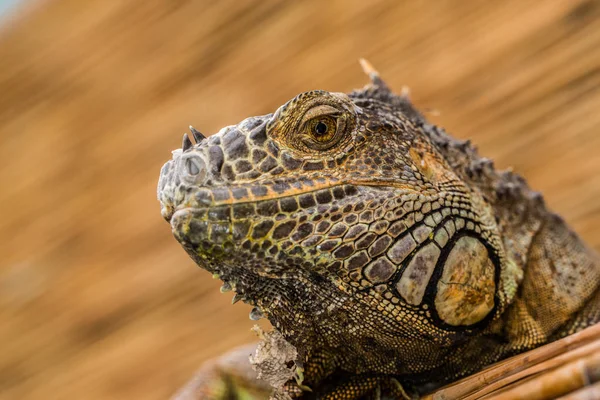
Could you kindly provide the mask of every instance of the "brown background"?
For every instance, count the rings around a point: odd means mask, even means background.
[[[230,296],[218,293],[219,283],[193,265],[170,234],[169,226],[161,219],[154,191],[160,168],[190,123],[209,134],[249,116],[269,112],[299,92],[315,88],[346,92],[367,82],[355,60],[366,56],[395,90],[409,85],[416,105],[441,112],[429,117],[459,137],[473,139],[482,154],[495,158],[500,167],[512,166],[527,177],[533,188],[543,191],[550,206],[563,215],[593,248],[600,246],[600,1],[407,2],[361,1],[244,1],[52,0],[28,6],[0,26],[0,398],[5,399],[165,399],[184,383],[204,360],[253,339],[247,305],[229,305]]]

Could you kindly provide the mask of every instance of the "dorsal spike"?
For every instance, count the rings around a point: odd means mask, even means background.
[[[189,128],[193,136],[197,143],[199,143],[206,138],[203,134],[190,125]]]
[[[426,121],[422,114],[414,108],[409,98],[410,90],[407,86],[403,86],[400,95],[397,95],[392,92],[388,86],[381,78],[378,71],[368,61],[363,58],[359,59],[359,61],[364,72],[369,76],[371,83],[365,86],[362,91],[362,96],[381,100],[390,103],[397,108],[410,119],[419,123],[425,123]]]
[[[372,85],[384,90],[390,91],[387,85],[381,78],[378,71],[376,70],[370,62],[363,58],[359,58],[359,62],[364,72],[364,73],[368,75],[372,83]]]
[[[184,133],[183,136],[182,147],[183,151],[186,151],[193,147],[192,141],[190,139],[188,135],[189,134]]]

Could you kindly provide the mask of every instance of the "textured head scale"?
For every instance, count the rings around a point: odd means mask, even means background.
[[[271,114],[247,119],[193,145],[184,139],[183,149],[175,151],[162,170],[158,190],[163,215],[170,223],[175,236],[199,266],[219,276],[246,301],[257,306],[303,352],[309,352],[311,346],[344,347],[347,357],[356,357],[356,370],[373,370],[373,362],[381,372],[418,369],[411,357],[435,364],[418,346],[445,345],[459,336],[482,330],[510,301],[499,287],[514,286],[515,275],[508,267],[491,208],[476,188],[468,186],[445,158],[442,150],[430,136],[425,120],[413,107],[405,95],[395,96],[366,61],[360,62],[373,83],[348,95],[315,90],[300,94]],[[383,366],[369,354],[375,347],[389,352],[394,365]],[[397,341],[406,341],[400,355]]]

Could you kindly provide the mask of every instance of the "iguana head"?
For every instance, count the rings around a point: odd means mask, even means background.
[[[469,187],[430,138],[425,120],[412,107],[406,96],[393,95],[374,71],[370,71],[373,83],[350,94],[311,91],[298,95],[271,114],[246,119],[215,134],[192,145],[187,137],[162,169],[158,189],[164,219],[170,222],[175,237],[200,266],[224,280],[226,289],[232,288],[246,301],[260,307],[275,325],[290,337],[311,332],[332,346],[343,336],[371,337],[373,347],[383,343],[379,333],[406,337],[427,337],[440,343],[457,333],[470,332],[484,326],[506,303],[505,261],[492,211],[477,189]],[[328,338],[324,331],[336,331],[337,338]]]

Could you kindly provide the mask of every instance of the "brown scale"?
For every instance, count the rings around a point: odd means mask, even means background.
[[[441,384],[475,371],[495,361],[580,330],[600,319],[600,263],[563,221],[546,209],[540,195],[530,190],[520,176],[507,172],[497,172],[489,160],[480,158],[469,142],[455,141],[441,129],[427,123],[405,96],[394,96],[371,67],[364,65],[373,83],[348,95],[315,90],[300,94],[272,114],[249,118],[234,126],[226,127],[208,139],[191,127],[195,145],[187,136],[161,171],[158,192],[163,217],[170,222],[175,237],[197,264],[224,281],[223,291],[235,291],[234,300],[253,304],[252,319],[265,316],[298,352],[297,366],[304,368],[303,380],[290,380],[283,389],[294,398],[353,399],[387,395],[395,399],[405,396],[404,388],[425,383]]]

